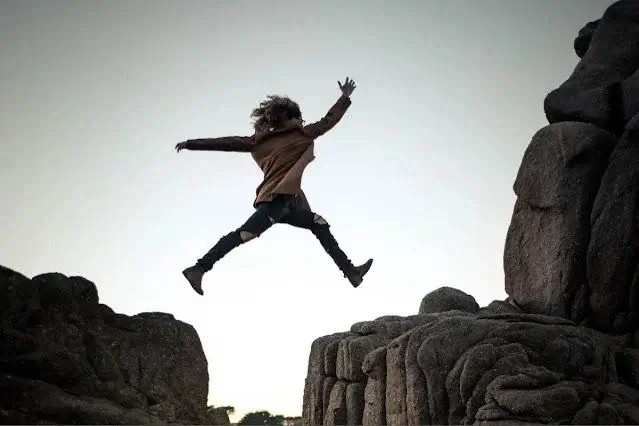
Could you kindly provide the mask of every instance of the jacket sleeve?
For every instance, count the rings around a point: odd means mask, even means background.
[[[351,104],[350,98],[341,96],[322,119],[314,123],[305,126],[304,131],[308,136],[314,139],[324,134],[330,130],[339,122],[346,112]]]
[[[251,152],[254,146],[254,136],[247,137],[245,136],[228,136],[228,137],[193,139],[187,140],[186,149],[191,150],[221,151],[232,152]]]

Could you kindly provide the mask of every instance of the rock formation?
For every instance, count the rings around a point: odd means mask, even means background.
[[[0,265],[0,424],[139,424],[162,423],[211,424],[207,411],[208,381],[207,362],[198,335],[193,327],[177,320],[172,315],[161,313],[144,313],[131,317],[113,312],[108,306],[99,303],[96,285],[81,277],[67,277],[58,273],[43,274],[30,279]]]
[[[514,187],[518,198],[506,240],[504,263],[507,292],[525,311],[568,318],[580,324],[617,334],[637,329],[638,295],[635,282],[639,255],[638,211],[639,187],[639,148],[637,136],[639,125],[639,3],[631,0],[622,0],[610,6],[596,25],[589,23],[577,39],[594,30],[583,56],[569,79],[546,97],[544,106],[550,124],[535,135],[524,156]]]
[[[620,0],[609,7],[601,19],[586,24],[573,43],[580,60],[570,78],[545,98],[544,108],[550,124],[537,132],[527,148],[514,184],[517,199],[506,238],[504,254],[505,285],[509,298],[480,308],[472,296],[447,286],[431,292],[422,300],[417,316],[387,316],[353,325],[349,331],[318,338],[311,347],[304,396],[304,425],[363,424],[367,425],[472,424],[639,424],[639,5],[636,0]]]

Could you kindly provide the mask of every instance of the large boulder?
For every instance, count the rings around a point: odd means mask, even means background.
[[[207,424],[208,366],[198,334],[192,326],[177,320],[172,315],[161,313],[144,313],[131,317],[113,312],[108,306],[99,303],[96,285],[81,277],[68,277],[59,273],[47,273],[31,279],[0,265],[0,403],[0,422],[5,423],[117,424],[180,423]]]
[[[637,329],[639,308],[639,270],[638,266],[639,252],[639,114],[629,124],[624,134],[611,155],[592,210],[590,240],[587,259],[588,281],[590,288],[590,324],[595,327],[617,333],[623,333]]]
[[[591,123],[616,134],[622,133],[625,125],[637,112],[638,76],[634,76],[639,64],[639,10],[636,0],[620,0],[608,7],[603,16],[596,24],[592,23],[582,30],[581,39],[575,41],[576,50],[584,55],[571,75],[560,87],[548,94],[544,103],[545,112],[550,123],[565,121],[577,121]]]
[[[474,313],[479,309],[479,306],[473,297],[462,291],[451,287],[442,287],[429,293],[422,300],[419,309],[420,314],[436,313],[456,310],[465,312]]]
[[[617,142],[614,135],[592,124],[573,122],[562,122],[545,127],[536,133],[524,155],[514,186],[517,199],[505,242],[504,259],[505,287],[510,297],[525,311],[569,318],[577,322],[585,320],[589,293],[586,277],[586,259],[590,237],[590,221],[592,205],[599,189],[609,156]]]

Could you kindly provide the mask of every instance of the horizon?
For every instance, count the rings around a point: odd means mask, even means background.
[[[572,42],[586,22],[599,19],[612,0],[465,1],[406,3],[399,7],[376,0],[364,4],[331,2],[300,4],[280,0],[256,7],[246,0],[234,2],[178,1],[75,1],[35,2],[12,0],[0,4],[0,54],[12,60],[1,63],[3,104],[0,117],[2,188],[5,200],[0,229],[6,237],[0,248],[0,264],[30,277],[48,272],[83,276],[96,284],[102,302],[121,314],[164,311],[196,327],[209,363],[209,405],[236,407],[232,422],[249,412],[264,410],[289,417],[301,416],[304,381],[312,341],[321,336],[349,329],[352,324],[384,315],[416,315],[422,296],[442,286],[452,286],[473,295],[481,306],[506,297],[501,256],[515,200],[512,186],[523,155],[534,133],[547,125],[542,99],[569,77],[578,61]],[[181,274],[225,234],[241,225],[253,211],[252,202],[262,174],[248,154],[174,151],[175,143],[194,138],[252,134],[249,113],[270,93],[285,95],[299,103],[306,122],[320,120],[339,96],[338,84],[348,75],[357,83],[350,108],[338,125],[316,141],[314,162],[308,167],[302,186],[313,210],[327,219],[338,242],[354,263],[376,259],[361,288],[353,289],[310,232],[280,225],[223,258],[204,278],[204,298],[195,294]]]

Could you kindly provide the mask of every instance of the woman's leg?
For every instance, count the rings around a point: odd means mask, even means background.
[[[286,215],[281,218],[280,222],[284,223],[297,227],[310,230],[313,233],[327,253],[333,260],[338,268],[343,272],[345,277],[348,278],[352,285],[356,288],[362,281],[364,276],[368,271],[372,263],[372,258],[364,264],[359,266],[355,266],[340,247],[330,230],[330,226],[326,220],[318,214],[306,209],[297,206],[293,204]]]
[[[289,212],[289,201],[285,199],[277,199],[271,202],[261,204],[242,226],[224,236],[201,258],[197,262],[194,266],[186,269],[183,273],[192,286],[198,294],[203,294],[201,287],[202,276],[208,271],[212,269],[215,263],[235,248],[259,236]]]

